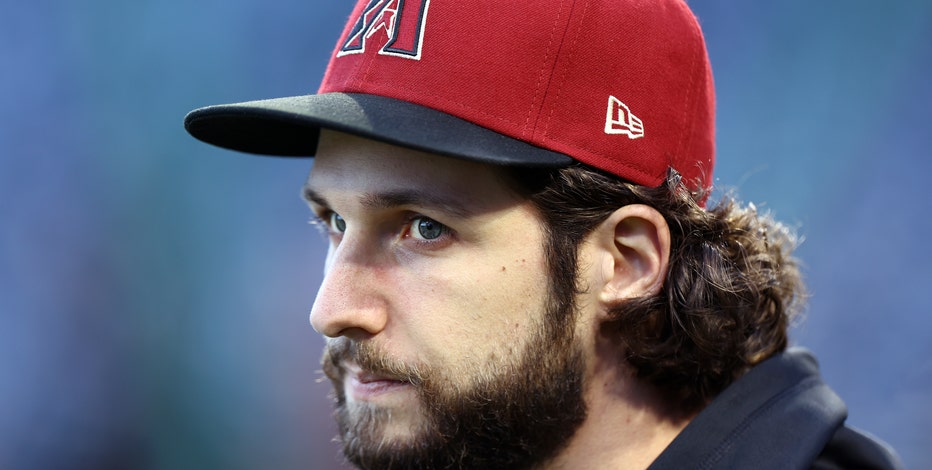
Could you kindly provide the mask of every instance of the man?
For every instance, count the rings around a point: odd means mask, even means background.
[[[707,208],[714,160],[714,100],[711,73],[702,35],[695,18],[682,1],[511,2],[363,0],[356,6],[333,54],[318,94],[196,109],[186,119],[187,130],[206,142],[246,152],[316,158],[303,193],[330,240],[324,280],[310,316],[313,327],[329,339],[322,366],[334,385],[341,438],[347,459],[361,468],[896,468],[898,459],[881,444],[844,426],[845,405],[819,378],[814,359],[803,350],[787,350],[787,327],[805,294],[792,252],[795,238],[783,225],[727,198]]]

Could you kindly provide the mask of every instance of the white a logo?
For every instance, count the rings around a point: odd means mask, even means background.
[[[608,99],[605,126],[604,130],[606,134],[625,134],[631,139],[636,139],[644,136],[644,127],[642,121],[629,111],[629,107],[615,97],[610,95]]]
[[[375,43],[369,46],[379,48],[378,54],[400,57],[420,61],[423,35],[430,0],[370,0],[361,12],[343,45],[336,53],[336,57],[364,53],[370,42]]]

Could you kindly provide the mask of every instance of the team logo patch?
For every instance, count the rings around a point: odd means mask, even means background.
[[[606,115],[605,128],[604,130],[606,134],[622,134],[626,135],[631,139],[639,138],[644,136],[644,127],[642,121],[633,114],[625,103],[621,102],[618,98],[610,95],[608,101],[608,105]]]
[[[424,29],[430,0],[370,0],[356,21],[345,42],[337,53],[337,57],[362,53],[369,47],[381,47],[378,53],[416,60],[420,60]]]

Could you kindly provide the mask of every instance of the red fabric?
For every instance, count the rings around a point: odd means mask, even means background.
[[[319,92],[356,92],[383,95],[438,109],[509,136],[560,152],[641,185],[655,186],[663,182],[670,166],[680,172],[693,190],[711,185],[714,162],[714,90],[709,62],[699,26],[686,5],[680,0],[552,0],[546,1],[406,0],[398,13],[399,1],[360,0],[334,52]],[[623,103],[643,124],[643,137],[605,132],[610,96]],[[368,8],[370,18],[384,6],[383,18],[369,30],[362,53],[341,53],[363,11]],[[379,53],[388,41],[389,17],[394,16],[394,45],[408,51],[418,44],[419,58]],[[426,5],[426,18],[422,24],[418,14]]]

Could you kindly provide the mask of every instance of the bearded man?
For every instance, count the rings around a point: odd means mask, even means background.
[[[681,0],[522,2],[361,0],[352,13],[317,94],[202,108],[188,115],[185,126],[196,138],[228,148],[259,154],[315,157],[303,194],[330,240],[324,279],[310,315],[313,327],[328,338],[322,367],[334,386],[341,439],[347,459],[360,468],[841,468],[852,465],[897,468],[898,460],[883,444],[845,426],[845,404],[820,380],[814,359],[805,350],[787,349],[787,329],[804,298],[791,231],[771,218],[726,196],[709,205],[714,162],[714,91],[705,44],[695,17]]]

